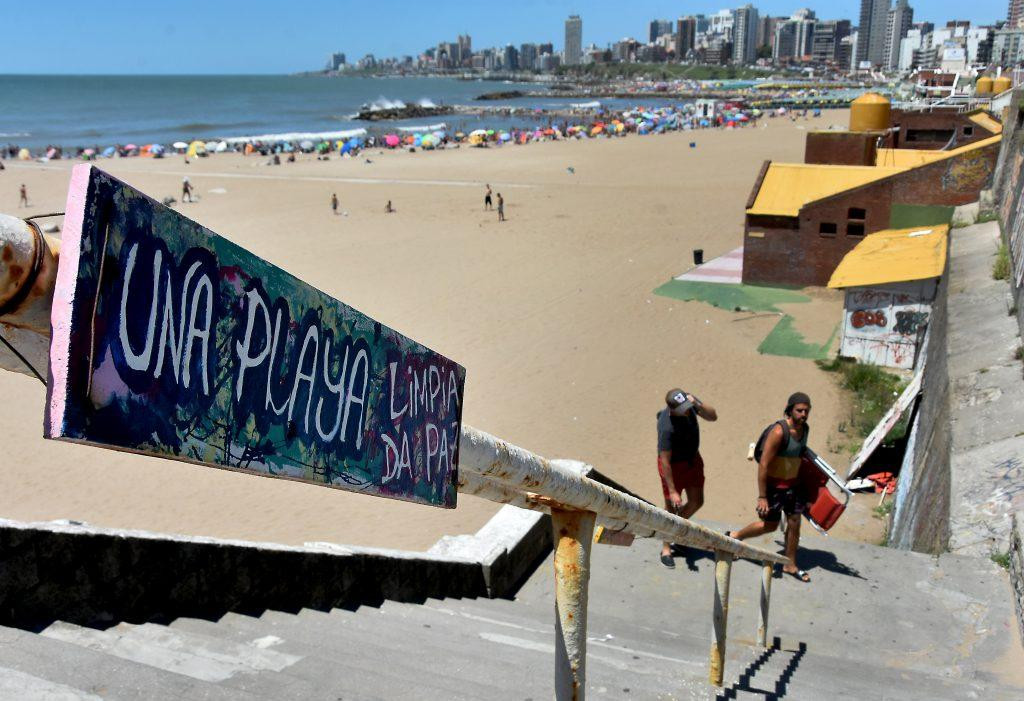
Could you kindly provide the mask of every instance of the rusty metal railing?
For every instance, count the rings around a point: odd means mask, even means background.
[[[715,582],[712,621],[713,635],[710,652],[709,682],[719,687],[723,683],[731,567],[737,557],[761,563],[762,569],[757,645],[766,647],[773,564],[786,562],[784,557],[730,538],[588,477],[570,461],[549,460],[465,425],[460,440],[459,490],[491,500],[551,513],[555,553],[556,645],[555,689],[557,699],[580,699],[584,697],[586,656],[586,611],[590,555],[595,523],[642,537],[655,538],[715,552]]]
[[[757,645],[766,646],[772,570],[774,564],[786,562],[782,556],[737,541],[586,476],[581,463],[546,459],[469,426],[462,426],[460,445],[459,491],[497,502],[550,513],[552,517],[556,598],[556,630],[555,695],[557,699],[583,699],[585,692],[587,607],[591,549],[596,525],[643,538],[654,538],[715,552],[715,574],[709,680],[719,687],[723,682],[731,565],[739,557],[761,563],[762,571]],[[50,317],[60,240],[45,237],[34,223],[0,214],[0,342],[15,355],[0,367],[39,377],[45,383]]]

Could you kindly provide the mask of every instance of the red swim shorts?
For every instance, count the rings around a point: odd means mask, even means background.
[[[682,497],[687,488],[703,488],[705,480],[703,459],[698,452],[692,460],[671,462],[671,477],[673,485]],[[663,494],[667,503],[669,494],[664,478],[662,481]],[[658,464],[660,473],[660,459]]]

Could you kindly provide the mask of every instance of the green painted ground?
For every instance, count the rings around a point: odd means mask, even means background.
[[[794,318],[789,315],[784,315],[769,334],[765,338],[758,347],[758,353],[818,360],[823,360],[830,357],[829,352],[839,328],[838,322],[827,341],[821,346],[806,342],[803,337],[794,327]]]
[[[929,226],[950,223],[954,207],[898,204],[893,204],[891,208],[890,221],[890,228],[899,229],[921,226]]]
[[[653,290],[655,294],[683,301],[698,301],[723,309],[739,311],[782,312],[778,305],[810,302],[810,297],[793,289],[737,284],[725,284],[690,281],[672,280]],[[809,359],[826,359],[838,329],[838,323],[825,345],[820,346],[806,342],[801,334],[794,328],[792,316],[784,315],[757,348],[759,353]]]
[[[738,284],[725,284],[694,281],[682,281],[673,279],[654,290],[654,294],[684,301],[697,301],[704,302],[722,309],[748,311],[767,311],[782,312],[776,305],[809,302],[809,297],[792,289]]]

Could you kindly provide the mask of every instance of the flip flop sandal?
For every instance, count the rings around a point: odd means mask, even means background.
[[[804,583],[810,583],[811,580],[807,572],[803,570],[798,570],[795,572],[787,571],[783,568],[782,572]]]
[[[669,555],[662,554],[660,558],[661,563],[666,567],[671,569],[675,569],[675,564],[673,558]]]

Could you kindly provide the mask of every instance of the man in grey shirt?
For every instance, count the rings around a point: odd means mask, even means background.
[[[658,443],[658,468],[667,510],[684,518],[689,518],[704,504],[704,465],[699,450],[700,435],[698,417],[708,421],[717,421],[717,413],[714,408],[680,389],[673,389],[666,394],[666,408],[657,413]],[[660,560],[666,567],[674,568],[670,542],[664,542]],[[682,503],[681,492],[686,494],[686,503]]]

